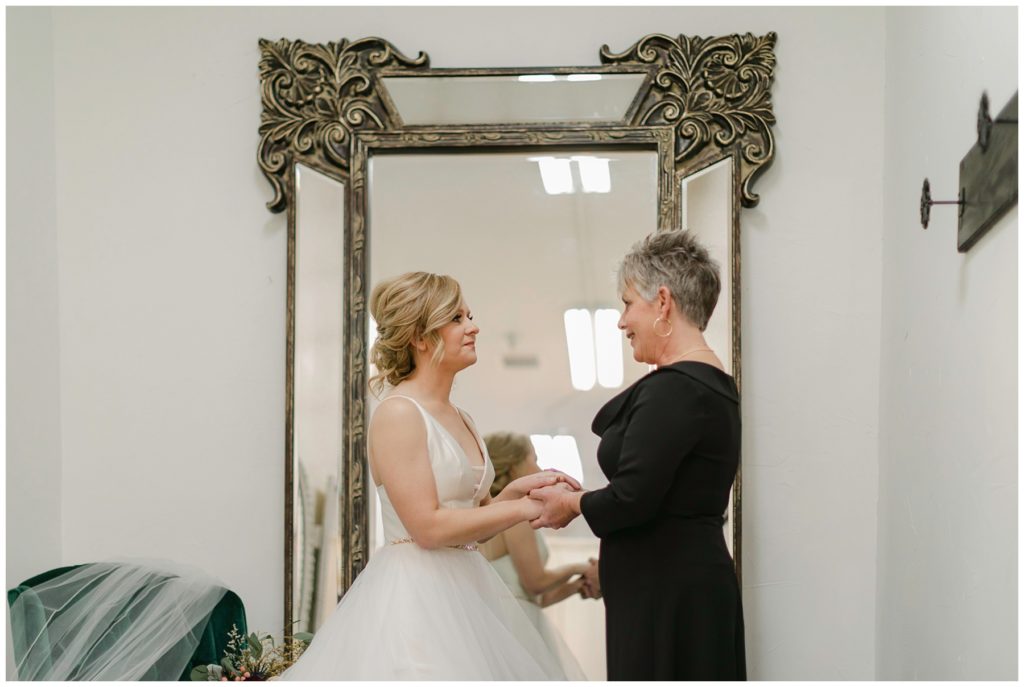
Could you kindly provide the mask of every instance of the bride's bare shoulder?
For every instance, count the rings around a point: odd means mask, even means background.
[[[413,400],[403,396],[393,396],[384,399],[376,409],[371,419],[369,428],[371,433],[377,433],[384,432],[388,433],[412,429],[414,434],[418,430],[422,432],[422,422],[419,418],[420,412]]]

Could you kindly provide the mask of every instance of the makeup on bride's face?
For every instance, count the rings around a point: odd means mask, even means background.
[[[475,363],[477,358],[475,341],[480,328],[473,322],[473,314],[463,302],[449,324],[443,327],[439,332],[445,347],[445,358],[459,361],[462,367]]]

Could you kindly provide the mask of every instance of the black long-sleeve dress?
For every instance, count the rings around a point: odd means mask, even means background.
[[[601,538],[599,574],[606,607],[608,680],[746,680],[743,615],[740,590],[722,530],[731,486],[739,465],[741,432],[739,397],[732,377],[710,365],[687,360],[652,372],[608,402],[596,415],[592,428],[601,438],[597,459],[610,485],[583,495],[580,510],[595,534]]]

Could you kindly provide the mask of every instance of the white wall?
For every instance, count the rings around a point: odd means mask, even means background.
[[[50,9],[8,8],[7,15],[7,212],[6,216],[7,306],[6,504],[6,580],[8,589],[39,572],[61,565],[61,442],[59,370],[58,244],[55,205],[54,93],[52,17]]]
[[[878,679],[1017,679],[1017,402],[1018,224],[1016,208],[966,254],[956,253],[956,209],[934,206],[928,231],[922,231],[917,214],[922,180],[928,176],[935,200],[957,197],[959,162],[975,141],[975,120],[981,93],[987,89],[995,116],[1017,88],[1017,8],[887,9],[886,145],[879,474],[877,645]]]
[[[873,609],[877,480],[877,386],[880,291],[881,163],[883,54],[876,47],[884,38],[883,13],[878,8],[803,9],[772,12],[779,34],[777,83],[772,95],[777,117],[778,159],[759,184],[761,205],[742,214],[743,411],[744,415],[743,495],[744,591],[750,676],[754,679],[871,679],[874,675]]]
[[[257,38],[286,36],[318,42],[380,34],[409,55],[425,49],[436,67],[597,64],[602,43],[621,51],[649,32],[702,35],[778,31],[778,74],[773,93],[778,151],[775,164],[757,185],[763,203],[743,215],[744,469],[745,592],[749,673],[756,678],[873,678],[878,418],[883,58],[884,10],[873,8],[409,8],[340,8],[54,9],[55,117],[63,423],[63,556],[70,561],[122,554],[161,555],[201,565],[226,580],[245,599],[253,626],[275,631],[281,625],[281,526],[284,425],[285,219],[263,208],[271,194],[255,163],[259,114]],[[35,266],[11,265],[11,278],[27,278]]]
[[[57,164],[61,305],[64,499],[63,556],[70,563],[121,555],[162,557],[196,564],[225,580],[246,602],[254,626],[275,632],[281,628],[284,410],[285,236],[283,218],[267,214],[255,158],[258,111],[256,32],[230,38],[245,10],[207,22],[197,10],[54,10]]]

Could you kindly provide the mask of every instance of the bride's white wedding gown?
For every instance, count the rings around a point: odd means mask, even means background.
[[[414,544],[397,515],[383,486],[378,487],[386,544],[374,555],[300,658],[281,678],[289,680],[564,680],[566,673],[552,649],[545,642],[501,578],[473,545],[425,550]],[[471,428],[486,462],[483,467],[473,466],[455,438],[414,400],[404,396],[418,407],[426,426],[428,452],[441,506],[447,508],[470,508],[478,506],[495,477],[481,437]]]

